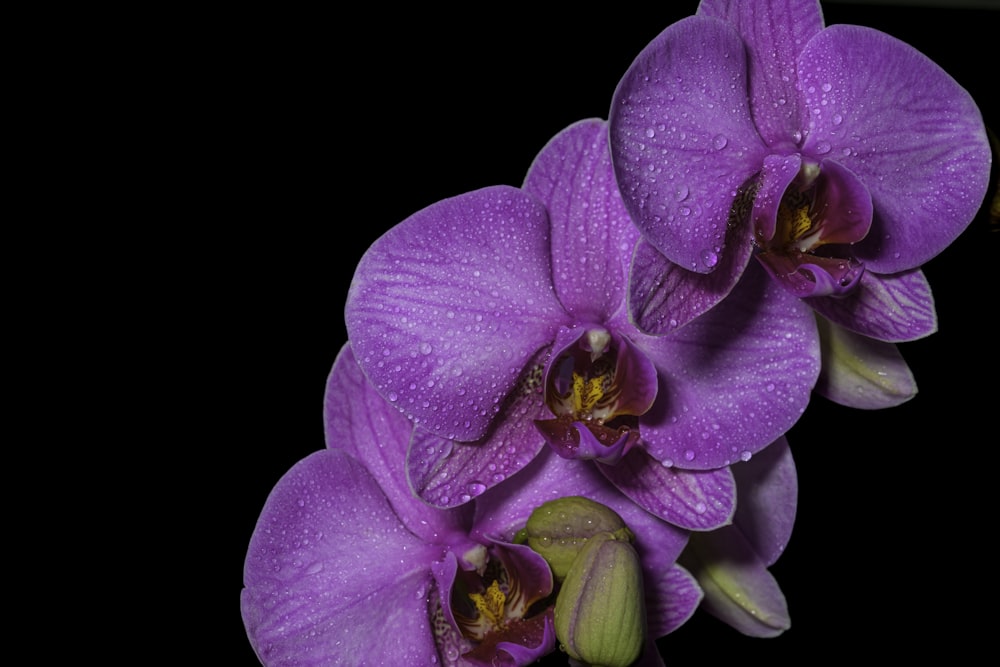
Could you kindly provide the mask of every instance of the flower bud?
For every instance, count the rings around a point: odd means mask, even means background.
[[[631,541],[634,536],[617,513],[601,504],[581,496],[569,496],[547,502],[534,510],[528,520],[524,532],[528,546],[541,555],[548,562],[556,581],[562,581],[577,555],[589,538],[602,533],[608,533],[618,540]]]
[[[570,657],[585,664],[606,667],[626,667],[638,659],[645,641],[646,615],[641,567],[638,555],[629,541],[619,540],[609,533],[601,533],[588,539],[569,569],[557,598],[554,610],[555,632],[561,647]]]

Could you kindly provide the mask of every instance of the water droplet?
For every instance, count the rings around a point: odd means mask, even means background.
[[[473,481],[468,484],[467,488],[469,494],[473,497],[480,495],[487,489],[486,485],[482,483],[477,481]]]
[[[398,399],[398,395],[394,392],[390,392],[388,395],[388,400],[391,402],[396,402]]]
[[[674,193],[675,200],[678,202],[682,201],[688,197],[690,191],[687,185],[681,184],[676,189]]]
[[[694,507],[695,512],[699,514],[704,514],[707,510],[707,505],[703,502],[698,502]]]
[[[715,266],[718,262],[718,257],[717,253],[708,249],[706,249],[701,252],[701,260],[705,266],[711,268]]]
[[[825,83],[821,85],[821,88],[823,92],[830,92],[833,86],[829,83]]]
[[[722,150],[727,145],[728,141],[726,137],[720,134],[715,136],[712,141],[713,147],[717,150]]]
[[[837,113],[832,116],[832,122],[834,125],[838,125],[843,121],[843,117],[841,114]]]
[[[750,460],[752,456],[751,452],[747,450],[746,450],[740,453],[740,459],[745,462]]]
[[[690,461],[694,460],[695,456],[695,452],[694,451],[689,449],[684,452],[684,456],[685,460],[690,462]]]
[[[652,138],[655,136],[655,132],[653,128],[648,128],[645,132],[646,137],[648,138]]]
[[[770,383],[765,386],[767,392],[773,392],[776,386],[772,383]]]
[[[419,349],[422,355],[429,355],[433,349],[430,343],[425,342],[420,345]]]
[[[830,152],[831,146],[828,142],[822,141],[817,144],[816,151],[818,154],[822,155]]]
[[[324,566],[322,562],[315,562],[308,567],[305,574],[311,575],[319,574],[318,573],[323,570]]]

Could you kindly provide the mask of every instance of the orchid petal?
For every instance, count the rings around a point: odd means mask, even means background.
[[[730,233],[727,237],[727,250],[720,259],[719,267],[708,275],[685,269],[673,263],[646,241],[640,241],[635,248],[631,269],[628,303],[629,321],[639,330],[652,335],[665,334],[684,325],[710,309],[730,293],[745,269],[753,248],[748,234]]]
[[[794,154],[789,155],[770,155],[765,158],[757,183],[757,191],[754,198],[751,214],[751,228],[760,241],[769,242],[774,238],[779,207],[786,191],[799,173],[802,163],[801,156]]]
[[[831,321],[857,333],[885,342],[905,342],[925,337],[937,331],[937,317],[930,285],[922,271],[918,269],[891,275],[881,275],[866,271],[862,277],[858,286],[852,293],[839,298],[829,297],[812,298],[807,301],[818,313]]]
[[[501,403],[519,380],[529,356],[553,339],[556,328],[566,317],[549,280],[551,269],[549,226],[544,206],[525,191],[498,185],[437,202],[404,220],[376,241],[361,258],[349,291],[345,311],[348,334],[358,362],[378,392],[426,429],[445,437],[471,442],[484,436]]]
[[[897,406],[913,398],[918,390],[913,374],[901,354],[896,344],[880,341],[850,331],[820,316],[817,321],[820,336],[822,356],[822,369],[815,388],[816,393],[838,404],[859,409],[879,409]]]
[[[753,455],[789,429],[798,420],[807,405],[820,370],[820,352],[816,325],[807,305],[774,283],[761,268],[751,264],[739,285],[718,306],[665,338],[634,337],[635,344],[646,352],[658,369],[661,384],[654,407],[639,420],[646,451],[660,462],[689,469],[706,470],[720,467]]]
[[[498,535],[510,539],[516,531],[523,527],[534,509],[549,501],[568,496],[583,496],[610,508],[619,514],[635,535],[635,545],[643,564],[644,571],[655,572],[670,566],[687,543],[688,533],[651,515],[619,492],[600,474],[592,462],[563,459],[547,447],[530,464],[507,483],[489,490],[477,499],[473,535]]]
[[[515,390],[501,409],[501,416],[487,436],[476,442],[458,442],[439,437],[420,428],[414,429],[406,461],[406,473],[412,490],[429,504],[442,508],[453,507],[464,504],[523,468],[545,447],[545,441],[535,428],[533,419],[547,413],[543,404],[541,392],[536,390]]]
[[[597,119],[579,121],[556,135],[537,156],[529,169],[523,188],[547,204],[552,232],[552,277],[558,297],[567,311],[579,319],[603,320],[618,310],[624,301],[629,255],[640,234],[626,211],[614,179],[608,146],[606,121]]]
[[[695,612],[704,595],[695,578],[684,568],[676,564],[668,568],[659,571],[656,578],[651,579],[648,575],[643,575],[647,588],[646,602],[647,608],[647,621],[650,638],[659,638],[672,632],[683,625]]]
[[[774,564],[783,552],[791,536],[797,510],[798,482],[796,467],[786,438],[783,436],[747,461],[734,464],[732,470],[737,486],[737,505],[733,522],[766,566]]]
[[[694,534],[688,547],[679,562],[691,571],[705,594],[700,607],[745,635],[755,637],[774,637],[781,634],[791,626],[786,599],[779,585],[736,526],[726,526],[715,531]]]
[[[293,466],[277,484],[266,501],[250,543],[245,564],[241,608],[249,639],[262,662],[269,665],[292,664],[317,666],[341,663],[347,655],[353,663],[430,664],[437,658],[425,595],[418,594],[431,584],[430,563],[442,556],[443,547],[428,545],[404,528],[373,477],[356,460],[344,452],[326,449],[314,453]],[[383,631],[388,623],[396,630],[387,636]],[[373,636],[382,636],[382,642],[371,642]]]
[[[769,145],[787,144],[795,131],[799,130],[800,105],[796,88],[796,71],[794,65],[805,44],[825,26],[818,0],[702,0],[697,9],[697,15],[715,17],[726,21],[737,29],[746,45],[750,70],[749,83],[751,106],[755,122],[760,134]]]
[[[355,360],[349,343],[339,353],[328,377],[324,402],[324,418],[327,447],[334,449],[342,449],[359,459],[376,480],[401,520],[413,533],[426,540],[450,533],[467,534],[471,515],[468,511],[428,512],[426,505],[414,496],[400,467],[405,458],[413,427],[411,422],[395,408],[379,396],[367,380]]]
[[[674,263],[703,274],[715,270],[724,251],[730,209],[740,188],[759,168],[766,150],[753,124],[747,100],[747,65],[744,45],[737,32],[721,20],[693,15],[668,26],[641,51],[620,81],[613,96],[609,119],[610,141],[616,177],[626,207],[645,238]]]
[[[706,531],[731,523],[736,499],[736,489],[732,474],[728,467],[707,471],[686,471],[662,465],[650,457],[640,448],[633,450],[616,465],[594,464],[625,495],[652,514],[679,527],[695,531]]]
[[[869,187],[876,213],[870,235],[854,249],[872,272],[894,273],[919,267],[946,247],[969,225],[980,207],[989,184],[991,152],[980,111],[968,92],[939,66],[912,47],[880,31],[854,25],[832,25],[809,41],[797,62],[808,134],[802,150],[811,154],[828,155],[856,174]]]

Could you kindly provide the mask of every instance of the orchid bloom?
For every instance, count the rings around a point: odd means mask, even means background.
[[[972,222],[988,188],[991,154],[982,115],[969,93],[929,58],[885,33],[858,25],[825,25],[818,0],[702,0],[695,14],[666,27],[635,59],[615,89],[609,118],[612,159],[623,200],[644,238],[631,288],[633,317],[646,331],[663,332],[684,324],[729,295],[752,261],[767,271],[775,284],[812,306],[824,330],[824,363],[838,363],[816,388],[837,402],[870,408],[894,405],[914,395],[916,386],[894,344],[923,337],[937,330],[936,314],[929,284],[919,267],[947,247]],[[856,383],[862,395],[850,396]]]
[[[492,186],[438,202],[404,220],[377,240],[360,260],[346,301],[346,326],[358,362],[378,392],[416,425],[406,461],[411,486],[427,503],[446,508],[465,503],[524,468],[547,444],[563,458],[589,460],[625,494],[654,514],[686,529],[707,530],[730,522],[734,497],[729,464],[749,458],[789,429],[803,412],[818,374],[819,350],[808,307],[759,275],[749,275],[734,290],[745,298],[730,300],[671,335],[647,335],[631,323],[626,301],[630,262],[639,236],[616,189],[607,142],[607,122],[592,118],[575,123],[550,140],[533,162],[522,188]]]
[[[449,509],[432,508],[411,494],[401,473],[412,428],[407,419],[375,393],[357,365],[348,344],[338,356],[328,380],[324,416],[328,448],[309,455],[286,473],[269,495],[252,536],[245,563],[241,610],[250,641],[263,665],[441,664],[446,666],[527,665],[555,649],[552,610],[553,576],[543,557],[512,539],[535,507],[549,499],[581,494],[616,510],[635,532],[642,562],[650,642],[686,622],[701,601],[701,591],[689,573],[674,562],[688,540],[688,533],[643,512],[585,463],[554,468],[541,457],[522,473],[520,485],[504,485],[481,496],[476,502]],[[641,665],[663,665],[654,648],[646,651]]]
[[[751,460],[733,465],[733,473],[737,481],[738,503],[732,524],[713,531],[693,534],[688,546],[679,560],[696,578],[704,593],[701,609],[725,622],[745,635],[756,637],[773,637],[783,633],[791,624],[785,597],[777,581],[768,569],[782,554],[790,539],[796,515],[798,489],[797,474],[789,443],[782,437]]]

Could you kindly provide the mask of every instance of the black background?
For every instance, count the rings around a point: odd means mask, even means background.
[[[615,85],[638,51],[664,27],[696,9],[694,0],[637,8],[614,3],[559,16],[531,5],[463,14],[434,9],[359,7],[344,16],[283,13],[231,16],[215,26],[224,39],[201,67],[200,116],[211,138],[201,166],[229,184],[210,211],[227,231],[216,256],[226,267],[225,278],[203,288],[218,326],[206,327],[206,340],[218,368],[212,447],[224,453],[227,491],[218,512],[232,536],[220,548],[221,570],[212,584],[224,599],[211,635],[223,638],[225,664],[257,664],[243,630],[238,601],[246,546],[269,490],[293,463],[323,445],[321,410],[325,378],[346,337],[342,311],[353,267],[369,244],[390,226],[439,199],[496,183],[519,185],[532,159],[550,137],[577,119],[606,116]],[[974,645],[991,636],[996,589],[990,540],[995,524],[993,451],[996,447],[998,231],[990,222],[987,202],[965,234],[925,267],[937,304],[939,331],[926,339],[900,345],[921,391],[901,407],[875,412],[844,409],[816,397],[789,436],[799,473],[800,497],[796,527],[785,554],[772,570],[787,596],[793,627],[777,639],[748,639],[702,613],[659,643],[669,665],[737,656],[787,666],[816,658],[841,659],[920,648],[946,650],[952,658],[971,657]],[[958,80],[979,102],[987,123],[997,130],[995,38],[1000,16],[996,11],[830,3],[823,4],[827,23],[855,23],[881,29],[920,49]],[[979,597],[987,612],[968,604]]]

